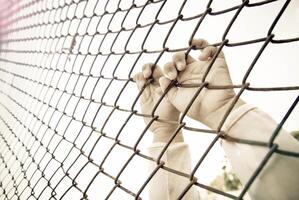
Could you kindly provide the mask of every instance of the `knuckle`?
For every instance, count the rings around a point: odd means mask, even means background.
[[[170,70],[172,68],[173,64],[172,62],[169,62],[165,64],[164,67],[165,70]]]
[[[142,68],[142,71],[146,70],[146,69],[148,66],[148,64],[144,64]]]
[[[173,60],[176,62],[182,60],[186,59],[185,58],[185,53],[183,52],[178,52],[173,55]]]
[[[198,48],[203,48],[209,45],[209,43],[204,39],[193,39],[192,41],[192,45],[196,46]]]
[[[141,72],[137,74],[137,81],[142,81],[143,79],[143,74]]]
[[[153,75],[154,77],[158,77],[158,76],[162,75],[162,71],[160,67],[157,66],[153,71]]]
[[[145,71],[143,70],[148,70],[150,68],[152,68],[150,67],[154,64],[150,63],[147,63],[143,65],[142,70]]]

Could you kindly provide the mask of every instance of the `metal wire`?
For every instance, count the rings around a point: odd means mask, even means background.
[[[169,172],[190,179],[189,183],[178,198],[182,199],[192,186],[198,187],[231,199],[242,199],[271,156],[277,154],[288,156],[299,157],[298,153],[283,150],[275,143],[275,139],[286,120],[298,102],[298,96],[267,143],[230,137],[225,134],[221,128],[243,91],[276,91],[299,90],[299,86],[269,87],[251,87],[247,79],[260,57],[269,44],[281,44],[299,41],[299,37],[280,39],[276,39],[273,30],[291,1],[286,0],[264,37],[238,42],[230,42],[227,36],[239,15],[243,10],[275,3],[277,0],[268,0],[252,3],[248,0],[244,0],[238,5],[218,11],[213,11],[213,0],[208,2],[204,11],[200,11],[192,16],[185,17],[182,13],[188,0],[182,1],[176,17],[162,21],[160,15],[168,0],[126,1],[126,7],[122,7],[123,0],[114,1],[70,0],[61,1],[47,0],[14,1],[1,1],[0,18],[0,128],[0,199],[63,199],[70,193],[76,193],[78,199],[89,199],[89,188],[94,186],[97,177],[104,176],[114,182],[105,199],[112,199],[113,194],[119,189],[135,199],[142,199],[142,193],[159,170],[163,169]],[[263,43],[244,76],[241,85],[211,85],[205,81],[201,84],[192,84],[186,85],[173,82],[177,87],[193,87],[198,89],[178,122],[166,121],[178,127],[157,158],[152,158],[140,151],[140,143],[152,123],[162,120],[154,113],[167,92],[162,96],[150,115],[143,114],[135,109],[143,90],[139,92],[130,105],[123,106],[119,104],[131,84],[135,84],[132,78],[132,74],[141,57],[146,54],[155,54],[159,55],[152,62],[156,65],[164,54],[183,51],[187,54],[195,49],[191,42],[202,23],[208,17],[222,15],[226,13],[235,13],[223,33],[221,41],[212,45],[219,47],[218,54],[221,49],[257,43]],[[238,196],[230,194],[199,182],[200,178],[194,175],[219,138],[240,143],[262,146],[270,150],[252,175]],[[219,90],[224,89],[239,88],[240,90],[216,130],[200,129],[188,126],[183,119],[196,98],[203,88]],[[162,158],[172,141],[181,129],[189,130],[200,133],[215,134],[214,138],[200,158],[190,175],[164,165]],[[121,176],[135,157],[156,163],[156,167],[140,187],[133,191],[121,182]],[[168,47],[169,38],[178,23],[185,23],[193,20],[197,20],[187,45],[176,48]],[[145,127],[133,145],[129,145],[120,140],[124,130],[134,117],[145,117],[150,119],[150,123]],[[104,166],[108,159],[118,146],[127,149],[131,154],[116,175],[111,174]],[[160,48],[150,50],[146,48],[146,44],[155,28],[162,25],[169,25],[166,36]],[[112,136],[105,128],[118,110],[128,114],[116,135]],[[106,140],[112,143],[100,162],[96,162],[92,154],[102,140]],[[97,169],[85,187],[77,183],[77,178],[90,165]],[[126,56],[135,56],[134,60],[126,72],[126,77],[118,77],[116,73]],[[129,46],[134,34],[141,29],[146,30],[140,48],[132,50]],[[149,23],[140,23],[148,6],[157,6],[157,10]],[[115,51],[122,33],[130,33],[121,51]],[[126,19],[133,11],[139,11],[132,27],[125,26]],[[106,101],[109,92],[117,82],[119,90],[113,101]],[[63,158],[56,158],[63,143],[71,146]],[[75,177],[70,173],[80,158],[85,159],[84,165],[79,167]],[[75,122],[79,125],[73,133],[73,140],[66,135]],[[120,56],[116,64],[107,66],[113,56]],[[118,30],[112,29],[112,24],[116,19],[121,22]],[[108,50],[103,47],[111,35],[115,36],[110,42]],[[204,81],[216,59],[215,55],[204,77]],[[103,116],[102,111],[105,107],[111,109],[107,116]],[[100,116],[104,125],[98,127],[96,120]],[[101,87],[103,91],[101,97],[96,97],[96,92]],[[85,118],[91,110],[95,111],[91,119]],[[111,3],[117,5],[116,10],[108,9]],[[59,121],[65,121],[66,126],[61,130]],[[71,183],[62,190],[58,189],[66,182]],[[103,71],[109,67],[112,73],[108,75]],[[71,110],[67,107],[72,101],[75,105]],[[97,59],[105,60],[98,67]],[[70,158],[74,152],[78,152],[75,159]],[[97,50],[93,51],[92,44],[97,44]],[[83,111],[82,115],[75,114],[79,110]],[[49,174],[48,169],[53,167],[53,172]],[[106,31],[100,30],[102,26],[106,26]],[[86,146],[92,147],[85,152]],[[108,22],[102,22],[109,16]],[[82,140],[84,134],[89,135]],[[92,64],[87,64],[90,58]],[[93,144],[89,143],[95,137]],[[104,80],[109,84],[102,84]],[[86,94],[87,87],[90,92]],[[57,176],[59,181],[54,181]],[[81,141],[82,145],[77,144]]]

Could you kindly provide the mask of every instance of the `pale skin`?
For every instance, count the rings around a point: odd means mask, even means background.
[[[231,86],[232,84],[228,68],[223,53],[219,53],[206,78],[203,80],[209,65],[212,61],[218,51],[217,47],[211,46],[203,39],[195,39],[191,43],[202,50],[197,60],[189,55],[186,59],[185,53],[178,53],[174,55],[172,61],[164,65],[163,71],[157,66],[152,67],[152,63],[144,65],[142,71],[134,76],[137,85],[140,90],[147,84],[140,98],[142,113],[151,115],[155,106],[163,93],[167,93],[153,115],[158,116],[163,121],[155,121],[149,128],[153,133],[154,143],[167,143],[177,128],[174,124],[166,123],[166,121],[170,121],[179,123],[180,117],[180,113],[183,113],[199,87],[178,87],[169,84],[174,80],[181,84],[195,84],[199,86],[204,82],[210,86]],[[251,198],[257,200],[271,199],[275,200],[286,199],[292,200],[298,199],[299,194],[298,191],[299,180],[298,173],[299,159],[294,157],[277,154],[273,154],[267,164],[255,180],[249,191]],[[195,100],[187,113],[188,116],[206,125],[212,129],[217,130],[220,123],[231,104],[236,99],[236,95],[233,89],[209,89],[205,86]],[[268,152],[270,148],[231,142],[226,140],[222,140],[222,146],[231,165],[243,184],[247,183],[257,167]],[[239,116],[237,122],[233,123],[226,132],[229,136],[246,139],[267,142],[271,136],[277,124],[270,116],[258,109],[246,112]],[[288,132],[282,129],[275,141],[279,148],[294,152],[299,152],[299,144]],[[232,112],[240,112],[244,107],[250,106],[239,98],[234,105]],[[171,144],[183,142],[182,132],[179,132]],[[150,123],[151,117],[144,118],[146,123]],[[174,158],[178,155],[171,155],[169,156]],[[178,183],[179,189],[182,184]],[[159,191],[163,193],[166,191]]]
[[[154,81],[148,85],[144,90],[140,98],[141,108],[142,113],[145,114],[150,115],[154,107],[158,101],[162,94],[161,86],[158,83],[159,79],[163,76],[162,70],[158,67],[154,70],[153,75],[151,71],[152,64],[145,64],[142,71],[134,76],[134,80],[136,81],[138,89],[141,90],[147,82],[149,77],[152,75]],[[154,134],[154,142],[165,142],[168,140],[168,136],[175,131],[176,127],[172,124],[165,123],[161,122],[155,122],[149,128]],[[167,98],[164,98],[161,102],[156,111],[155,110],[155,115],[158,115],[162,119],[170,121],[178,121],[180,112],[173,106]],[[144,117],[145,124],[148,124],[151,120],[151,118]],[[174,142],[178,141],[182,141],[182,136],[176,138]]]
[[[209,46],[208,42],[202,39],[193,39],[192,44],[199,48],[203,48],[201,53],[197,59],[190,56],[186,57],[184,52],[180,52],[174,55],[172,61],[164,65],[163,72],[159,66],[156,66],[152,74],[152,64],[148,64],[144,65],[142,71],[134,76],[134,78],[140,91],[145,84],[152,75],[154,81],[146,87],[141,96],[141,105],[142,113],[147,114],[151,113],[158,100],[171,82],[171,80],[176,80],[181,84],[201,84],[205,73],[213,57],[217,51],[217,47]],[[233,89],[219,90],[215,90],[203,88],[192,105],[187,114],[190,117],[201,122],[211,128],[216,129],[224,114],[235,97],[235,93]],[[173,86],[167,93],[167,98],[163,100],[154,114],[165,120],[178,121],[180,112],[184,112],[187,106],[198,89],[198,87],[189,88],[177,87]],[[205,80],[210,85],[232,85],[232,83],[227,65],[222,51],[218,55]],[[176,130],[176,125],[158,122],[151,125],[150,129],[154,134],[154,141],[166,142],[172,133]],[[239,99],[233,109],[235,109],[245,103]],[[183,140],[180,133],[174,142]],[[150,118],[145,118],[146,123],[150,122]]]

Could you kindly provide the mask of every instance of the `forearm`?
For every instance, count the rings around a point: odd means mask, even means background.
[[[159,169],[155,176],[152,179],[149,184],[149,194],[150,200],[162,199],[165,200],[171,200],[176,199],[188,184],[190,180],[186,177],[183,177],[174,173],[169,172],[163,169]],[[191,161],[189,149],[188,145],[184,142],[182,132],[180,131],[171,143],[163,155],[162,159],[165,163],[164,167],[165,166],[190,175],[191,169]],[[151,147],[148,148],[148,151],[151,157],[156,158],[158,157],[171,136],[173,134],[158,134],[154,133],[154,141]],[[199,200],[199,196],[196,190],[192,187],[183,199],[186,200]],[[158,166],[154,162],[150,164],[150,173]]]
[[[205,116],[208,116],[203,120],[197,120],[200,121],[212,129],[215,130],[218,128],[220,123],[224,117],[228,109],[229,110],[231,106],[231,105],[234,100],[234,98],[232,98],[222,105],[217,109]],[[232,112],[245,104],[245,103],[242,99],[238,99],[232,108],[231,112]]]
[[[274,153],[269,160],[253,183],[249,190],[250,197],[255,200],[271,199],[275,200],[283,199],[294,200],[299,198],[299,176],[298,172],[299,162],[299,158],[290,157]],[[277,125],[278,124],[265,113],[253,107],[247,105],[243,105],[232,113],[232,114],[227,120],[223,128],[229,136],[237,138],[266,142],[268,142]],[[264,147],[231,142],[223,139],[222,145],[227,156],[231,164],[233,169],[244,185],[247,182],[259,165],[269,151],[269,147]],[[290,134],[283,130],[282,129],[274,142],[279,145],[279,149],[283,149],[291,151],[299,152],[299,144]]]

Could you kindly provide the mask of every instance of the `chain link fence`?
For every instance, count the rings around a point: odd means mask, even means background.
[[[275,154],[298,157],[298,153],[280,149],[274,141],[286,120],[298,103],[298,97],[294,102],[278,126],[268,143],[234,138],[225,135],[221,129],[234,104],[244,91],[299,91],[299,86],[255,87],[251,86],[248,78],[258,61],[269,44],[282,45],[286,43],[295,43],[299,41],[299,37],[276,39],[273,30],[288,7],[291,1],[281,1],[269,0],[252,2],[248,0],[234,1],[230,6],[219,9],[214,8],[215,1],[130,0],[110,0],[106,1],[84,0],[13,0],[1,1],[0,14],[0,51],[0,199],[120,199],[116,195],[121,195],[123,199],[146,199],[144,192],[149,183],[160,169],[191,180],[181,194],[180,199],[192,187],[197,187],[230,199],[242,199],[271,156]],[[243,75],[241,84],[221,86],[210,85],[206,82],[200,85],[195,85],[199,93],[203,87],[211,89],[226,89],[233,88],[238,90],[238,94],[216,130],[192,127],[181,120],[176,131],[165,147],[159,158],[152,158],[141,151],[149,127],[139,123],[143,117],[150,118],[152,123],[159,120],[159,116],[141,114],[138,101],[142,91],[138,92],[132,77],[144,63],[151,62],[157,64],[162,63],[176,52],[183,51],[187,54],[197,51],[196,47],[191,45],[192,39],[200,35],[199,30],[208,18],[228,16],[230,20],[222,26],[221,37],[211,45],[220,47],[218,53],[224,48],[231,48],[255,44],[262,44]],[[200,177],[196,177],[196,172],[213,147],[221,138],[241,143],[262,146],[270,150],[237,196],[200,182]],[[187,174],[165,166],[161,159],[172,140],[181,129],[187,130],[201,134],[212,134],[214,138],[201,155],[191,173]],[[228,36],[238,18],[244,10],[268,6],[278,2],[282,5],[276,14],[263,37],[232,43]],[[151,163],[156,163],[156,169],[147,175],[147,168],[139,168],[136,172],[140,170],[144,177],[135,188],[128,187],[122,178],[123,174],[136,159]],[[127,151],[129,156],[114,155],[118,160],[114,163],[108,161],[117,151]],[[182,28],[186,23],[189,27],[182,33]],[[127,142],[127,137],[131,137],[133,142]],[[137,133],[130,133],[128,126]],[[217,56],[215,56],[209,68],[211,68]],[[132,182],[137,178],[132,176]],[[208,69],[204,77],[208,76]]]

